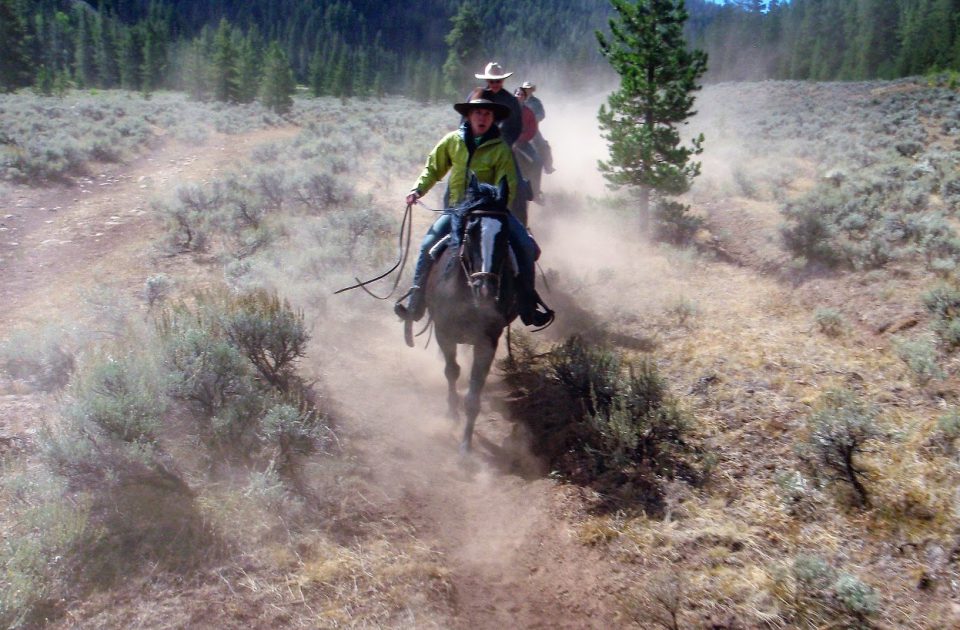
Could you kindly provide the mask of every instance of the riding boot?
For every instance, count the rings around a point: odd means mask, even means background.
[[[553,321],[555,315],[553,310],[544,303],[531,283],[520,280],[518,288],[518,305],[519,315],[524,325],[539,327],[545,326]]]
[[[422,251],[418,259],[415,269],[413,285],[407,295],[409,296],[405,306],[401,300],[394,305],[394,313],[404,320],[418,321],[422,318],[426,310],[425,291],[425,283],[431,267],[433,260],[428,251]]]

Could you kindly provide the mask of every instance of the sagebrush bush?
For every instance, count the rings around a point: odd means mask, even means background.
[[[306,329],[303,312],[292,309],[288,302],[280,300],[277,295],[262,289],[257,289],[240,294],[223,316],[223,326],[227,337],[233,345],[241,350],[263,379],[278,390],[285,393],[289,392],[293,384],[295,362],[304,356],[309,335]]]
[[[877,412],[859,400],[855,394],[847,390],[833,390],[824,394],[817,410],[808,417],[809,437],[799,448],[800,455],[809,461],[818,472],[827,476],[831,480],[848,483],[854,491],[854,504],[865,507],[869,506],[869,494],[864,482],[867,475],[858,462],[859,457],[869,451],[872,443],[881,439],[885,435],[876,424]]]
[[[0,345],[0,369],[11,378],[22,380],[42,391],[56,391],[66,386],[74,371],[76,362],[71,342],[68,336],[63,330],[51,326],[39,330],[15,332],[11,337]]]
[[[818,308],[814,314],[814,320],[821,333],[831,337],[839,337],[844,331],[846,324],[842,315],[837,309],[829,308]]]
[[[77,569],[76,555],[90,539],[87,501],[63,501],[67,489],[63,480],[43,472],[34,475],[12,474],[7,470],[3,478],[0,495],[6,508],[3,512],[4,535],[0,541],[0,624],[7,628],[38,627],[47,619],[55,617],[59,602],[65,597],[75,594],[74,576]]]
[[[960,346],[960,289],[954,286],[945,284],[934,288],[925,294],[922,299],[925,307],[933,317],[933,329],[947,349],[952,350]]]
[[[577,428],[577,450],[585,461],[589,461],[595,477],[605,477],[612,482],[630,480],[652,484],[651,492],[657,492],[657,479],[683,478],[689,481],[699,481],[699,475],[692,463],[696,450],[688,443],[691,421],[666,390],[666,385],[651,360],[625,362],[622,356],[604,347],[591,344],[578,337],[571,337],[548,354],[549,374],[572,400],[574,407],[570,420]]]
[[[245,459],[258,456],[263,449],[272,446],[279,447],[284,470],[292,469],[294,456],[314,451],[328,427],[326,418],[315,408],[309,388],[295,373],[295,362],[304,355],[309,336],[301,313],[270,291],[255,289],[235,294],[221,292],[198,295],[194,306],[182,304],[170,308],[161,315],[159,325],[165,348],[165,360],[169,373],[170,393],[191,405],[201,439],[219,455],[234,455]]]
[[[166,403],[156,370],[142,357],[129,355],[120,358],[108,356],[87,365],[71,388],[65,414],[78,427],[95,426],[97,432],[114,439],[129,443],[153,443],[161,426]]]
[[[944,378],[945,374],[938,361],[938,355],[935,345],[927,339],[915,339],[901,342],[896,345],[897,354],[900,358],[909,368],[914,379],[918,384],[923,385],[934,379]]]
[[[876,615],[879,611],[879,599],[874,589],[852,574],[841,574],[832,586],[837,599],[844,611],[853,617],[859,622],[865,622],[868,617]]]
[[[143,293],[149,307],[153,307],[156,304],[166,299],[169,295],[174,285],[174,281],[166,274],[161,273],[149,276],[145,281]]]
[[[803,627],[831,627],[858,628],[871,627],[868,620],[879,612],[879,600],[874,589],[852,574],[840,571],[824,558],[811,554],[798,554],[790,564],[786,576],[781,575],[789,584],[785,585],[788,592],[782,599],[789,607],[791,621]]]

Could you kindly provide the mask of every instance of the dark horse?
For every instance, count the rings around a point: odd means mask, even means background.
[[[475,177],[471,177],[464,202],[451,210],[452,228],[444,250],[433,266],[427,281],[426,304],[435,325],[436,338],[445,360],[445,373],[448,383],[448,404],[451,417],[459,421],[459,400],[456,384],[461,370],[456,360],[457,344],[473,345],[473,360],[468,391],[464,400],[466,420],[460,451],[464,454],[470,451],[474,424],[480,410],[480,397],[493,361],[503,329],[518,316],[515,286],[515,268],[508,242],[507,184],[503,180],[499,187],[478,183]]]

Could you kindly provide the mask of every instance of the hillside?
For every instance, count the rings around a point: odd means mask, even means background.
[[[3,96],[3,132],[24,147],[2,185],[0,356],[0,444],[3,460],[0,619],[26,627],[628,627],[671,623],[682,628],[828,627],[941,628],[957,626],[957,419],[955,338],[958,120],[955,90],[914,80],[848,84],[773,82],[713,85],[701,92],[691,130],[706,133],[703,173],[687,199],[705,226],[685,248],[637,240],[629,199],[611,197],[595,167],[605,148],[592,123],[600,96],[543,92],[558,173],[545,179],[547,203],[531,214],[558,321],[541,335],[513,334],[517,363],[501,363],[484,399],[474,458],[465,466],[456,457],[458,430],[446,420],[442,363],[434,348],[407,350],[389,304],[333,290],[392,265],[404,194],[437,136],[456,121],[446,106],[425,108],[402,101],[300,99],[285,119],[257,108],[190,103],[176,94],[74,93],[63,100]],[[682,435],[659,454],[682,466],[651,473],[651,458],[600,479],[585,474],[586,456],[555,452],[564,398],[557,349],[573,335],[656,370],[682,419]],[[289,378],[318,413],[290,422],[313,447],[286,453],[270,424],[237,425],[259,384],[218,340],[217,331],[262,290],[275,291],[291,305],[276,311],[292,327],[300,314],[310,339]],[[209,346],[232,376],[216,421],[239,432],[209,433],[179,365]],[[867,498],[819,459],[825,429],[843,421],[865,433],[854,461]],[[114,403],[156,423],[127,439],[96,419],[113,418]],[[104,389],[116,361],[138,378]],[[414,231],[422,233],[431,217],[419,208]]]

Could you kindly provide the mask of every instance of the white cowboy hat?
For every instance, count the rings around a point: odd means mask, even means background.
[[[536,85],[528,81],[526,81],[522,83],[520,87],[525,90],[532,92],[536,91]]]
[[[483,74],[475,74],[476,79],[493,80],[502,80],[511,76],[514,72],[504,72],[502,66],[497,62],[491,62],[486,65]]]

